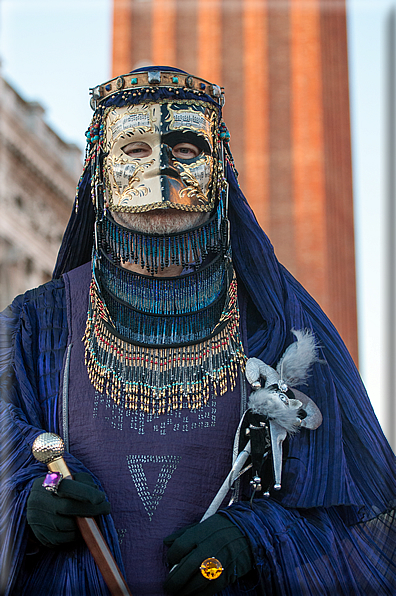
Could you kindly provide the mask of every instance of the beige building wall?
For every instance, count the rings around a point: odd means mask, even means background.
[[[0,309],[5,308],[15,296],[50,279],[63,233],[70,215],[77,182],[81,172],[81,151],[74,145],[65,143],[44,121],[44,110],[39,103],[26,101],[0,76]]]

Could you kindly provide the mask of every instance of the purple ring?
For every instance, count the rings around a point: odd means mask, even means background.
[[[42,484],[43,487],[50,492],[57,494],[60,483],[63,479],[63,475],[59,472],[48,472]]]

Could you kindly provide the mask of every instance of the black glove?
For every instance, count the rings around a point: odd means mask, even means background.
[[[171,571],[164,584],[165,592],[179,596],[188,596],[192,595],[211,596],[217,593],[250,571],[252,567],[252,556],[249,543],[238,527],[226,517],[220,514],[215,514],[204,521],[188,528],[184,532],[180,530],[164,539],[165,545],[170,546],[167,556]],[[218,578],[213,580],[206,579],[200,572],[200,567],[203,561],[210,557],[217,558],[221,563],[224,570]],[[172,570],[173,565],[177,566]]]
[[[45,546],[49,547],[63,545],[77,540],[80,535],[74,516],[87,517],[93,517],[99,515],[105,515],[110,513],[110,505],[106,500],[105,493],[98,489],[90,475],[86,473],[76,473],[73,480],[67,479],[62,480],[56,494],[45,489],[42,485],[44,477],[35,479],[27,503],[27,521],[37,539]]]

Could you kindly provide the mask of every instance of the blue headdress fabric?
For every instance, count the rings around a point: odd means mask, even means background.
[[[95,221],[95,211],[92,199],[92,190],[91,183],[95,174],[95,168],[98,164],[96,160],[103,160],[103,155],[93,155],[88,141],[84,166],[82,175],[78,184],[73,210],[63,238],[52,278],[58,278],[63,274],[91,260],[93,241],[93,233]],[[165,87],[157,87],[146,91],[137,93],[131,92],[127,94],[118,93],[111,95],[105,100],[101,102],[94,115],[93,120],[101,121],[106,107],[121,107],[128,104],[150,102],[162,99],[175,98],[174,92]],[[200,93],[199,98],[191,91],[180,88],[177,96],[178,100],[188,99],[197,101],[197,99],[219,106],[218,102],[204,92]],[[150,70],[179,72],[183,74],[187,73],[179,69],[162,66],[135,69],[129,74],[134,74]]]

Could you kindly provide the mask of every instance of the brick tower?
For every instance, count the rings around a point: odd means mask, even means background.
[[[357,363],[357,325],[348,76],[345,0],[114,0],[113,51],[113,76],[125,73],[138,66],[160,64],[175,66],[226,87],[224,116],[231,133],[231,146],[240,175],[240,183],[260,223],[270,237],[278,258],[317,300],[339,330],[352,355]]]

